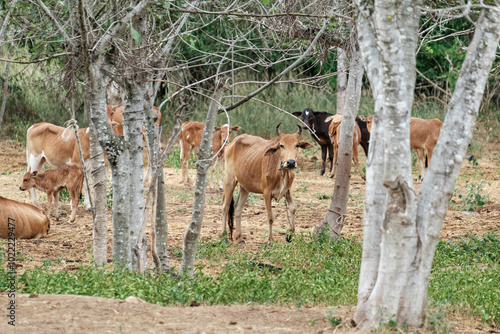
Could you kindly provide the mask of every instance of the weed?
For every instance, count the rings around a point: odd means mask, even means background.
[[[328,193],[320,193],[316,195],[316,198],[320,200],[327,200],[332,198],[332,194]]]
[[[107,191],[106,198],[107,207],[110,208],[112,208],[113,202],[113,188],[114,187],[110,186]]]
[[[332,327],[335,327],[341,324],[341,319],[337,317],[334,316],[337,310],[338,309],[334,308],[327,311],[327,318]]]
[[[490,198],[489,194],[484,194],[483,190],[485,182],[483,179],[479,184],[474,184],[466,180],[466,193],[462,194],[458,189],[455,189],[452,197],[451,203],[456,206],[457,210],[471,211],[475,211],[484,206],[486,202]],[[452,198],[457,197],[463,202],[459,205],[456,200]]]

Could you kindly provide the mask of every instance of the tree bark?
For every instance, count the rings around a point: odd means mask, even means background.
[[[94,191],[93,206],[93,254],[96,265],[101,267],[106,265],[107,261],[107,203],[106,199],[107,181],[107,172],[104,161],[103,151],[98,141],[95,133],[95,129],[91,121],[89,125],[90,137],[90,155],[91,177]],[[85,56],[88,55],[88,39],[82,36],[87,36],[87,29],[82,0],[78,1],[70,1],[70,14],[73,30],[75,34],[81,34],[81,47]],[[91,88],[90,57],[84,56],[84,60],[85,64],[84,68],[86,85],[84,95],[84,102],[85,114],[90,120],[91,110]]]
[[[347,69],[348,61],[346,53],[343,48],[337,47],[337,72],[339,72],[337,76],[337,99],[336,114],[344,114],[344,108],[346,95],[347,83]]]
[[[183,253],[181,265],[179,273],[193,276],[196,251],[203,221],[204,208],[205,204],[205,192],[207,184],[207,175],[208,169],[212,163],[211,159],[212,155],[212,140],[216,118],[225,89],[224,84],[221,81],[217,82],[213,97],[208,111],[199,152],[198,155],[199,158],[196,164],[197,168],[197,176],[195,188],[195,195],[193,203],[192,217],[184,238],[183,249]]]
[[[340,137],[338,151],[338,157],[333,195],[330,207],[325,216],[318,226],[315,227],[314,233],[315,237],[322,233],[330,232],[330,239],[338,239],[342,230],[345,219],[345,214],[349,198],[349,189],[352,163],[353,141],[353,135],[356,117],[358,112],[361,93],[363,71],[363,65],[361,55],[353,49],[350,56],[350,67],[347,88],[345,95],[345,110],[340,127]],[[352,49],[356,47],[356,41],[354,37],[352,40]]]
[[[0,107],[0,130],[1,132],[3,122],[3,118],[5,110],[8,97],[8,86],[9,78],[10,66],[10,62],[6,62],[5,67],[4,77],[3,94],[2,103]],[[9,47],[8,58],[9,60],[12,56],[13,50],[13,46],[12,43]]]
[[[359,40],[369,78],[376,101],[370,148],[367,165],[367,183],[365,204],[363,253],[358,294],[358,304],[355,320],[359,328],[368,329],[392,320],[412,326],[422,326],[425,319],[426,298],[431,265],[441,226],[472,131],[487,77],[500,36],[500,11],[485,9],[476,24],[476,32],[465,59],[433,157],[429,170],[421,186],[419,196],[415,195],[412,184],[409,139],[409,125],[415,80],[415,54],[418,37],[419,9],[422,3],[409,1],[398,3],[376,3],[373,8],[368,1],[356,1],[360,12],[358,19]]]

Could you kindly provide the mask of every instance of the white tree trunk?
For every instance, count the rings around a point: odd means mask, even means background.
[[[470,137],[488,73],[499,40],[500,12],[490,10],[478,20],[474,39],[468,51],[438,143],[428,172],[416,198],[412,184],[409,139],[409,124],[415,80],[415,52],[417,44],[421,2],[405,1],[398,3],[376,2],[374,7],[369,7],[369,1],[356,1],[361,11],[358,20],[359,39],[367,71],[376,101],[367,168],[363,255],[358,292],[358,305],[355,317],[358,327],[367,329],[392,320],[412,326],[422,326],[425,318],[426,297],[431,265],[441,226]]]
[[[207,173],[212,161],[210,160],[212,156],[212,140],[217,113],[219,109],[221,99],[226,88],[222,82],[217,82],[213,97],[208,111],[199,152],[197,164],[197,177],[195,187],[195,197],[193,203],[192,217],[184,238],[183,249],[183,253],[181,265],[179,273],[193,276],[196,251],[203,220],[205,201],[205,192],[207,184]]]
[[[344,114],[344,109],[346,96],[347,82],[347,71],[348,61],[346,51],[341,48],[337,48],[337,72],[340,72],[337,76],[337,97],[336,114]]]
[[[350,66],[349,75],[345,97],[344,112],[340,128],[340,137],[339,142],[335,181],[331,204],[329,209],[321,223],[315,228],[314,235],[328,231],[331,239],[339,238],[345,220],[344,215],[346,211],[349,197],[349,190],[352,160],[353,144],[353,133],[361,95],[363,71],[363,62],[359,53],[353,50],[350,55]],[[352,37],[352,49],[356,48],[357,41]]]

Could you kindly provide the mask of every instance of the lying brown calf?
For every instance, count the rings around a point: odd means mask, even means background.
[[[45,236],[50,229],[50,221],[49,219],[42,210],[30,204],[22,203],[9,199],[0,196],[0,238],[11,238],[24,239],[39,238]]]
[[[81,168],[74,165],[65,165],[54,169],[50,169],[44,172],[37,172],[37,171],[25,173],[20,189],[24,191],[34,187],[39,190],[43,190],[47,193],[48,205],[47,215],[50,215],[52,207],[52,199],[54,199],[55,204],[55,216],[58,218],[59,193],[62,189],[67,188],[71,198],[71,204],[72,210],[70,220],[72,223],[75,219],[77,206],[80,198],[83,186],[84,176],[83,170]]]

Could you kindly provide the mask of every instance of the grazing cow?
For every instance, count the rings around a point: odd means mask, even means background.
[[[275,219],[272,212],[271,202],[273,198],[278,201],[284,196],[290,212],[290,231],[294,233],[294,215],[296,210],[291,193],[291,189],[295,175],[296,162],[300,148],[305,149],[313,146],[309,143],[298,140],[302,130],[299,124],[299,130],[293,134],[281,134],[279,130],[280,122],[276,127],[277,137],[268,141],[260,137],[243,134],[236,137],[232,143],[226,148],[225,157],[225,176],[224,183],[222,232],[224,235],[226,228],[226,221],[228,221],[230,237],[232,241],[233,215],[236,214],[236,242],[244,243],[241,230],[241,215],[243,207],[250,193],[263,194],[266,208],[269,226],[269,243],[273,241],[272,226]],[[239,182],[240,190],[235,205],[233,198],[234,189]],[[287,235],[287,241],[291,240],[291,235]]]
[[[55,211],[55,215],[58,220],[59,193],[62,189],[67,188],[71,198],[71,204],[72,210],[70,220],[71,223],[75,220],[77,207],[81,194],[84,178],[84,174],[82,168],[72,165],[64,165],[57,168],[48,170],[44,172],[32,171],[34,172],[26,172],[19,190],[24,191],[34,187],[39,190],[47,192],[48,204],[47,216],[50,215],[52,207],[52,198],[54,201]]]
[[[411,117],[410,126],[410,148],[416,151],[419,162],[420,161],[422,178],[425,176],[426,168],[432,157],[433,151],[437,143],[442,125],[442,122],[438,119],[424,119]],[[372,121],[373,123],[373,115],[371,115],[366,118],[368,131],[371,131]],[[426,161],[425,150],[427,151],[427,159]]]
[[[106,105],[107,111],[108,120],[114,132],[119,135],[123,137],[123,111],[124,107],[119,105],[112,106],[110,105]],[[153,107],[154,116],[157,117],[156,124],[159,125],[161,124],[162,115],[159,111],[157,107]]]
[[[333,143],[334,151],[334,158],[333,162],[334,166],[330,174],[330,178],[333,178],[335,174],[336,165],[338,157],[338,146],[340,138],[340,127],[342,118],[342,114],[338,114],[332,116],[326,119],[330,122],[329,130],[329,134],[330,138]],[[356,121],[353,132],[353,136],[352,157],[355,164],[361,177],[365,180],[365,175],[362,171],[359,165],[358,152],[358,146],[361,142],[361,131],[359,126]]]
[[[328,159],[330,162],[330,171],[332,171],[334,166],[333,161],[333,146],[329,134],[330,121],[326,121],[327,118],[333,116],[331,113],[313,111],[311,108],[306,108],[301,112],[294,112],[293,115],[298,117],[302,116],[303,122],[313,130],[318,138],[311,134],[314,140],[317,141],[321,148],[322,152],[322,162],[320,174],[321,175],[325,174],[325,169],[327,153],[328,151]],[[356,116],[356,121],[361,131],[361,145],[366,155],[368,154],[368,150],[370,134],[366,127],[366,122],[362,119]],[[303,125],[304,130],[308,128]]]
[[[22,203],[9,199],[0,196],[0,238],[6,238],[28,239],[35,238],[37,239],[46,235],[50,229],[50,220],[44,213],[42,210],[30,204]]]
[[[73,131],[69,131],[69,139],[65,140],[62,136],[65,128],[48,123],[37,123],[30,127],[27,132],[27,139],[26,148],[28,172],[39,171],[44,163],[57,167],[65,165],[75,164],[81,166],[80,156],[75,135]],[[90,135],[89,128],[83,128],[78,130],[83,156],[87,170],[90,168]],[[85,207],[89,210],[91,209],[89,198],[84,187],[85,199]],[[33,187],[31,191],[33,205],[36,204],[36,194]]]
[[[200,149],[202,135],[204,128],[204,123],[193,121],[188,121],[182,124],[180,135],[179,134],[181,151],[180,155],[182,170],[182,178],[181,183],[190,183],[188,175],[188,162],[192,151]],[[222,189],[222,182],[221,178],[222,172],[222,162],[224,159],[224,154],[225,148],[230,138],[231,131],[237,131],[241,129],[239,126],[233,126],[229,127],[226,123],[220,127],[215,127],[215,129],[212,140],[213,154],[217,154],[212,174],[215,174],[216,165],[218,168],[218,176],[215,176],[220,189]],[[213,180],[213,184],[215,185],[215,180]]]

